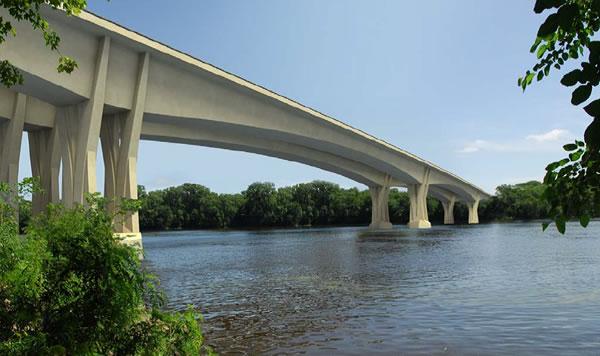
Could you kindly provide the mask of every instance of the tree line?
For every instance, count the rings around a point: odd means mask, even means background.
[[[141,203],[140,224],[142,230],[200,229],[270,227],[323,226],[348,225],[368,225],[371,219],[371,199],[368,189],[343,188],[336,184],[322,181],[313,182],[278,188],[273,183],[263,182],[253,183],[242,192],[237,194],[218,194],[201,185],[187,183],[179,186],[149,192],[141,185],[138,191]],[[479,214],[481,222],[542,219],[549,218],[549,205],[542,198],[545,187],[539,182],[533,181],[525,183],[512,185],[502,185],[497,188],[496,195],[480,203]],[[390,220],[395,224],[406,224],[409,219],[410,203],[408,193],[392,188],[389,199]],[[430,221],[435,224],[443,222],[443,209],[441,203],[433,198],[428,198],[428,208]],[[455,207],[455,220],[458,224],[468,222],[468,209],[463,203],[457,203]]]

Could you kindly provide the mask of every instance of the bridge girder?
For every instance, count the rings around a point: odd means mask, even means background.
[[[15,104],[20,95],[26,95],[24,130],[48,130],[61,132],[63,171],[63,191],[68,202],[82,202],[83,191],[95,191],[95,157],[103,119],[124,113],[123,127],[117,130],[120,136],[105,143],[116,156],[112,173],[117,195],[134,195],[137,149],[139,138],[240,150],[300,162],[343,175],[370,187],[374,203],[373,208],[383,220],[375,226],[386,226],[387,195],[391,186],[407,186],[409,191],[414,218],[428,224],[424,197],[430,194],[445,201],[464,200],[476,211],[479,200],[488,196],[483,190],[429,162],[319,112],[115,24],[86,12],[77,17],[68,17],[61,13],[43,8],[50,24],[63,38],[61,52],[77,59],[80,68],[71,75],[58,74],[52,61],[46,60],[47,50],[39,35],[22,23],[15,23],[20,36],[5,42],[0,59],[8,59],[24,73],[26,82],[12,91],[0,90],[0,116],[13,121]],[[0,170],[8,164],[4,158]],[[10,17],[1,9],[0,15]]]

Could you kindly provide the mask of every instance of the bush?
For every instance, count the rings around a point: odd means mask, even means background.
[[[143,271],[136,250],[122,244],[113,237],[112,218],[106,213],[101,199],[93,198],[87,207],[79,206],[71,210],[58,206],[51,206],[46,213],[32,221],[24,238],[17,235],[17,222],[10,218],[10,206],[0,202],[0,324],[0,354],[16,355],[29,354],[63,354],[166,355],[211,353],[210,349],[203,347],[203,339],[199,322],[201,317],[191,309],[183,313],[168,313],[160,310],[164,300],[151,276]]]

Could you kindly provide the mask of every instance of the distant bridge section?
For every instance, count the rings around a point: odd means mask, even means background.
[[[49,203],[61,202],[67,206],[83,202],[85,193],[96,191],[96,160],[99,140],[102,147],[106,174],[104,192],[108,198],[137,198],[137,164],[139,140],[148,140],[214,147],[255,153],[302,163],[339,174],[368,186],[372,197],[372,229],[391,229],[388,207],[388,196],[391,187],[407,187],[410,198],[410,228],[429,228],[426,197],[433,196],[443,203],[446,224],[454,224],[453,207],[458,200],[469,206],[469,223],[478,223],[477,208],[480,200],[489,196],[485,191],[449,172],[410,153],[294,101],[90,13],[84,11],[77,17],[68,17],[61,12],[43,9],[51,25],[61,36],[61,52],[78,60],[79,68],[71,75],[57,73],[55,59],[45,46],[42,37],[27,25],[15,21],[18,35],[1,46],[0,59],[8,59],[25,74],[25,83],[10,90],[0,88],[0,181],[16,184],[22,133],[28,131],[33,175],[40,177],[44,191],[33,196],[33,210],[38,213]],[[140,241],[138,218],[136,214],[116,226],[116,232]]]

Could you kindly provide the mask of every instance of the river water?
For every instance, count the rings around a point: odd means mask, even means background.
[[[387,233],[371,233],[363,228],[337,228],[282,230],[171,232],[144,235],[145,263],[158,276],[169,299],[169,308],[182,309],[191,304],[200,309],[205,317],[204,328],[209,344],[222,354],[277,354],[281,353],[334,354],[435,354],[446,355],[485,354],[503,355],[542,354],[566,355],[600,354],[600,222],[592,222],[587,230],[570,223],[566,237],[552,231],[542,233],[540,223],[523,223],[444,227],[418,231],[399,227]]]

